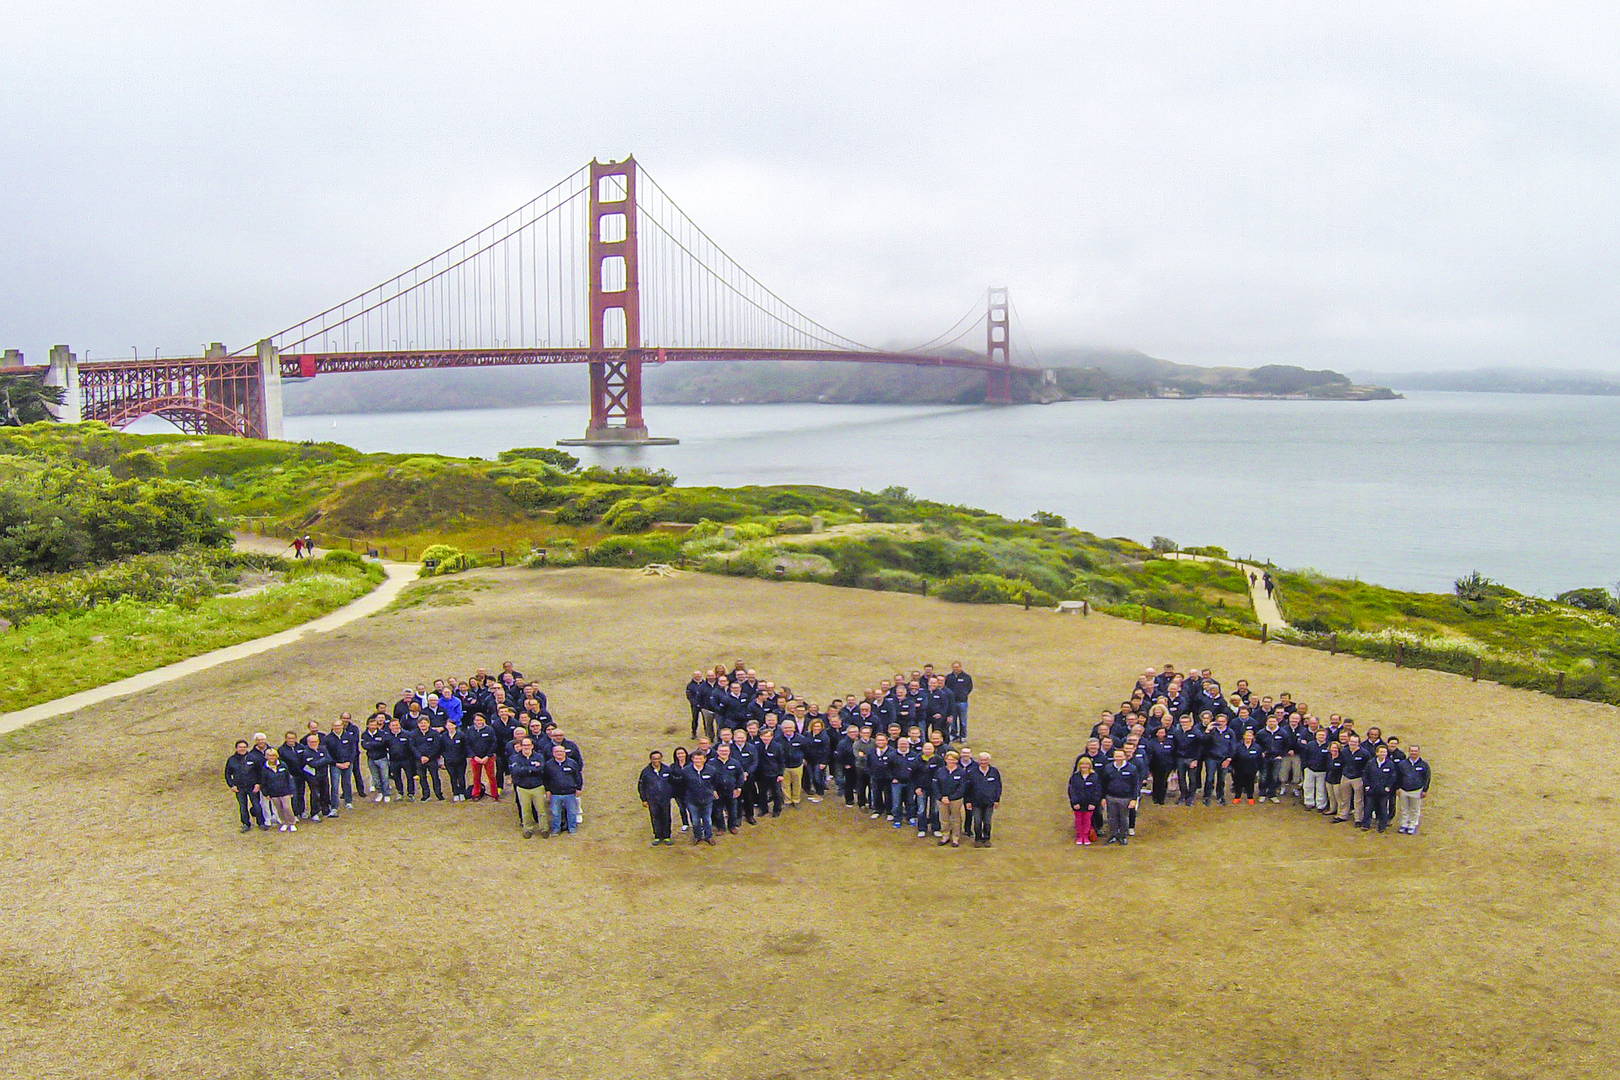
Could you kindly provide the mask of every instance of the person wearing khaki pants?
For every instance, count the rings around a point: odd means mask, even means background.
[[[1343,756],[1343,780],[1339,811],[1333,821],[1338,822],[1348,820],[1359,824],[1366,811],[1366,797],[1363,774],[1372,755],[1363,748],[1359,736],[1350,735],[1347,752]]]
[[[544,836],[549,831],[548,812],[548,793],[543,785],[545,762],[534,753],[534,740],[526,735],[519,741],[518,752],[510,759],[508,771],[511,778],[523,838],[531,838],[537,830]]]
[[[966,781],[966,772],[960,762],[960,756],[956,750],[950,750],[945,753],[943,766],[934,773],[933,782],[938,799],[940,826],[939,846],[959,847],[962,828],[962,798]]]

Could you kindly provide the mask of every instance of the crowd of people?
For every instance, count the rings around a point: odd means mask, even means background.
[[[1399,834],[1416,835],[1433,772],[1417,745],[1406,746],[1376,725],[1359,732],[1351,719],[1332,713],[1324,722],[1286,691],[1274,697],[1257,695],[1243,678],[1226,692],[1208,668],[1179,672],[1168,663],[1161,671],[1145,670],[1117,710],[1104,711],[1075,762],[1068,785],[1077,845],[1089,846],[1106,830],[1109,844],[1126,845],[1135,833],[1140,802],[1216,805],[1230,805],[1291,801],[1336,823],[1351,823],[1362,830],[1383,832],[1395,821]]]
[[[672,844],[676,814],[694,844],[713,844],[716,831],[733,835],[767,815],[776,817],[805,803],[821,803],[831,790],[844,805],[944,846],[959,847],[963,836],[971,836],[976,846],[991,846],[994,812],[1002,797],[1002,778],[988,751],[975,756],[966,745],[972,678],[958,661],[942,674],[931,664],[881,680],[877,686],[830,700],[826,708],[764,678],[740,660],[693,672],[685,692],[690,711],[693,748],[675,747],[668,759],[655,749],[637,779],[638,796],[649,811],[654,845]]]
[[[287,731],[274,747],[263,732],[237,742],[224,767],[225,783],[236,798],[242,833],[259,829],[297,832],[299,822],[318,823],[355,808],[355,799],[380,804],[446,801],[446,782],[451,802],[501,801],[503,789],[511,792],[523,837],[574,833],[581,821],[580,796],[584,789],[584,761],[578,744],[568,738],[549,712],[545,693],[507,661],[497,674],[481,668],[468,679],[439,679],[404,689],[396,702],[377,702],[362,728],[344,711],[324,732],[317,721],[309,721],[304,732]]]

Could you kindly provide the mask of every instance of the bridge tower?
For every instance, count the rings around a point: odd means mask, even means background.
[[[638,166],[633,156],[618,162],[591,161],[588,221],[589,327],[591,418],[583,440],[559,440],[559,445],[673,444],[676,439],[650,437],[642,415],[641,315],[637,207]]]
[[[1008,289],[1004,287],[991,287],[988,291],[986,361],[1011,369]],[[992,370],[987,373],[986,404],[1012,404],[1010,370]]]

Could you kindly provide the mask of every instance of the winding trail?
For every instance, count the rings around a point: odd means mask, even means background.
[[[332,631],[383,609],[415,578],[416,568],[413,564],[382,562],[387,578],[370,592],[325,615],[282,631],[221,648],[70,695],[0,715],[0,734],[8,733],[45,719],[75,711],[104,701],[156,687],[216,666],[263,653],[295,642],[307,635]],[[253,537],[238,537],[238,546],[250,550],[266,551],[272,543]]]
[[[1232,566],[1245,575],[1257,621],[1270,629],[1288,628],[1289,624],[1283,617],[1274,592],[1268,596],[1264,584],[1266,568],[1228,558],[1173,552],[1167,554],[1166,558],[1216,563]]]

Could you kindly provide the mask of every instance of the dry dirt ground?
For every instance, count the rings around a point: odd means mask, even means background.
[[[471,606],[430,606],[390,614],[10,736],[0,760],[0,1060],[14,1077],[699,1077],[731,1080],[854,1077],[1614,1077],[1617,985],[1617,710],[1342,657],[1167,628],[799,584],[584,570],[487,572]],[[682,684],[694,664],[738,657],[823,699],[898,667],[963,658],[977,677],[973,745],[995,751],[1009,787],[992,850],[941,850],[826,802],[704,848],[653,849],[631,784],[648,748],[686,740]],[[1282,807],[1148,810],[1132,847],[1075,849],[1062,787],[1081,732],[1143,666],[1195,662],[1393,730],[1424,745],[1438,775],[1421,837],[1367,835]],[[391,699],[404,683],[510,659],[540,678],[587,759],[586,826],[576,838],[521,841],[508,803],[371,806],[292,835],[239,835],[220,770],[233,738]]]

